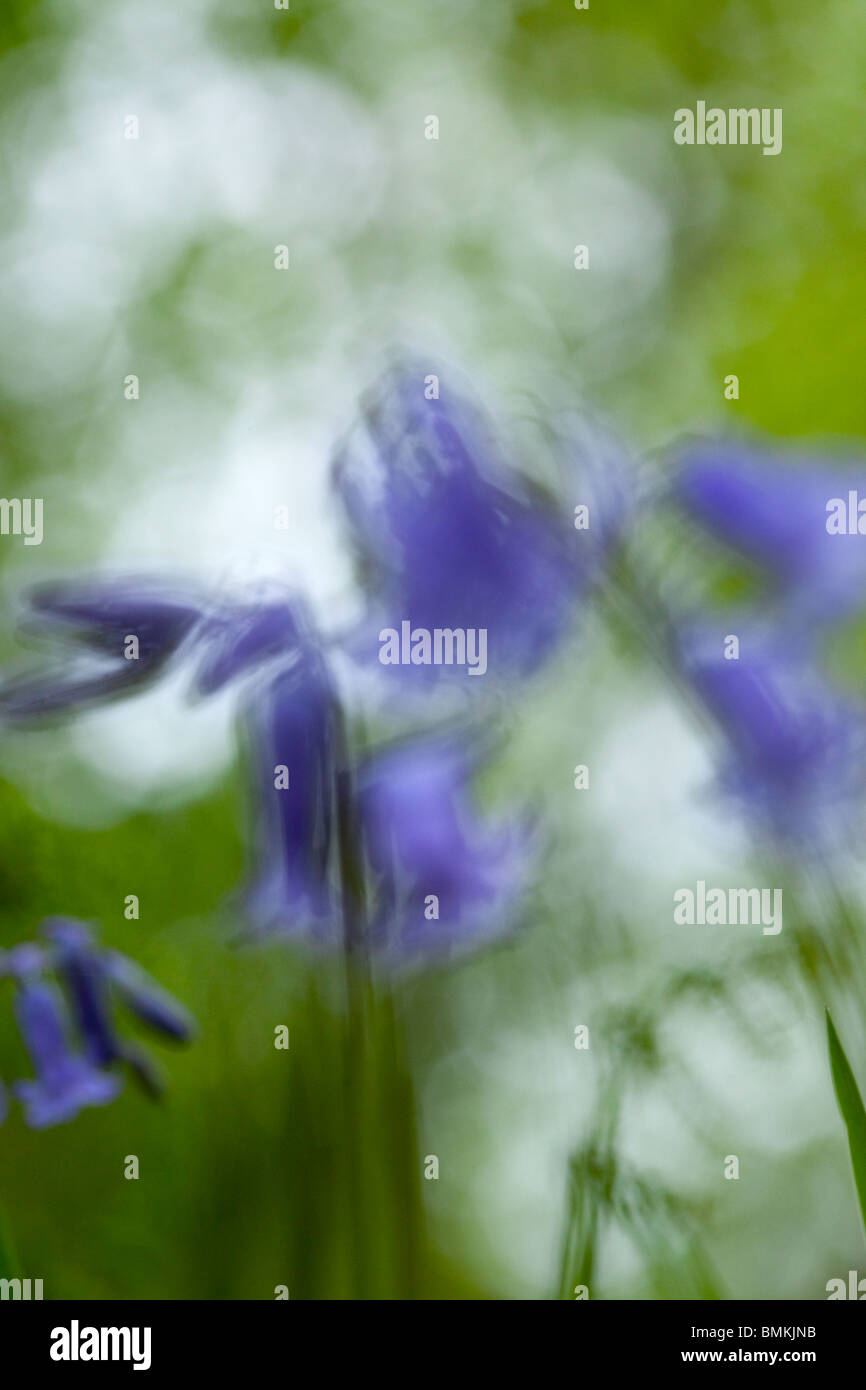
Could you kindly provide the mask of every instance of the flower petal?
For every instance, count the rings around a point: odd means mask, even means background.
[[[722,786],[736,796],[755,822],[774,838],[798,843],[803,850],[820,852],[838,841],[851,825],[851,812],[866,790],[866,723],[863,713],[826,684],[808,662],[740,626],[740,657],[728,660],[723,656],[723,636],[706,628],[683,639],[682,668],[716,724],[724,743]]]
[[[505,465],[488,423],[477,408],[455,393],[443,376],[440,399],[425,399],[423,371],[404,370],[391,374],[366,406],[366,451],[348,446],[335,465],[335,481],[360,548],[373,612],[357,647],[368,660],[379,659],[378,633],[384,626],[398,631],[405,619],[416,629],[485,630],[492,675],[530,672],[548,655],[569,624],[582,581],[574,530],[552,504]],[[448,665],[406,664],[394,668],[402,678],[429,681],[466,672]]]
[[[105,1067],[121,1056],[120,1042],[112,1020],[105,975],[100,953],[96,950],[90,933],[84,925],[71,919],[53,918],[42,923],[42,932],[53,944],[55,966],[66,988],[85,1046],[86,1055],[96,1066]]]
[[[150,666],[167,658],[202,617],[202,602],[174,589],[169,583],[149,577],[104,576],[90,579],[43,584],[33,589],[29,596],[33,626],[39,631],[65,632],[88,645],[112,656],[122,657],[124,643],[131,634],[138,638],[140,661]]]
[[[513,931],[535,853],[532,836],[525,822],[516,820],[495,826],[479,818],[468,789],[474,762],[462,744],[435,737],[408,743],[372,758],[361,774],[359,796],[367,857],[377,885],[377,907],[373,925],[373,944],[393,959],[431,958],[477,948]]]
[[[309,650],[293,667],[275,673],[255,692],[250,709],[251,756],[255,769],[257,818],[254,879],[244,896],[244,907],[258,932],[276,932],[318,943],[339,939],[339,899],[334,885],[333,864],[336,841],[337,756],[340,739],[336,699],[324,662]]]
[[[685,451],[679,458],[675,489],[679,501],[708,531],[772,575],[785,601],[795,604],[802,623],[808,627],[810,615],[823,619],[841,616],[866,603],[866,552],[858,533],[839,535],[827,533],[828,503],[835,497],[847,500],[849,490],[857,488],[858,474],[845,469],[820,467],[810,461],[783,458],[721,442],[704,442]],[[866,472],[860,469],[859,482],[866,496]]]
[[[32,978],[21,980],[16,997],[15,1008],[21,1034],[34,1065],[37,1080],[16,1082],[15,1091],[26,1107],[28,1125],[40,1128],[70,1120],[85,1106],[106,1104],[118,1094],[121,1084],[116,1076],[100,1071],[83,1058],[72,1054],[67,1045],[59,999],[52,988]]]
[[[240,604],[211,620],[202,634],[201,641],[205,654],[198,671],[195,683],[200,694],[212,694],[238,675],[244,675],[266,661],[280,657],[290,660],[306,636],[304,624],[297,605],[285,601]]]
[[[195,1023],[190,1014],[152,979],[144,970],[126,956],[114,951],[102,952],[101,959],[106,977],[114,984],[124,1005],[144,1023],[153,1029],[180,1042],[188,1042],[195,1034]]]

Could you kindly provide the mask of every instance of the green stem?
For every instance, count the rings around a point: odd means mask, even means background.
[[[10,1231],[9,1225],[4,1212],[0,1207],[0,1277],[5,1279],[17,1277],[20,1267],[17,1255]]]
[[[342,889],[345,1009],[343,1076],[346,1137],[345,1165],[352,1235],[352,1285],[356,1299],[362,1300],[377,1296],[371,1284],[373,1269],[367,1231],[369,1199],[367,1188],[368,1165],[365,1111],[369,1088],[369,1017],[371,988],[367,932],[367,914],[353,778],[345,748],[345,730],[341,730],[343,759],[337,782],[338,848]]]
[[[379,1001],[378,1015],[383,1086],[381,1095],[383,1131],[388,1137],[388,1152],[385,1176],[389,1190],[389,1208],[392,1227],[392,1246],[400,1296],[404,1301],[423,1298],[422,1275],[426,1238],[425,1212],[422,1191],[421,1166],[414,1086],[406,1055],[403,1032],[394,996],[387,992]]]

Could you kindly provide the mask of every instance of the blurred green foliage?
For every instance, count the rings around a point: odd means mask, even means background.
[[[346,1053],[338,968],[276,947],[239,950],[228,901],[244,873],[242,768],[194,796],[105,816],[102,829],[51,817],[52,762],[76,765],[81,801],[98,800],[97,775],[59,729],[37,735],[32,765],[45,768],[36,810],[17,735],[2,734],[0,801],[0,947],[27,937],[52,912],[102,921],[105,940],[133,955],[197,1015],[201,1035],[189,1051],[161,1051],[168,1091],[155,1106],[128,1087],[118,1102],[47,1133],[29,1133],[16,1109],[0,1131],[0,1190],[23,1270],[55,1298],[271,1298],[282,1283],[293,1297],[551,1297],[592,1275],[594,1297],[823,1297],[824,1280],[862,1260],[843,1133],[831,1104],[817,1002],[756,952],[682,960],[670,939],[666,892],[650,898],[639,836],[666,812],[624,785],[615,815],[575,801],[569,767],[586,760],[601,781],[623,773],[610,748],[618,724],[662,743],[667,734],[639,721],[668,697],[636,644],[591,622],[580,643],[534,684],[505,727],[504,754],[484,786],[491,805],[530,796],[552,822],[550,856],[520,942],[454,972],[437,972],[368,1003],[366,1043]],[[381,204],[323,251],[319,227],[294,206],[293,170],[280,191],[301,273],[275,281],[270,256],[284,229],[260,211],[200,218],[166,242],[102,337],[21,314],[0,327],[3,362],[50,362],[66,343],[73,347],[43,388],[0,373],[0,472],[6,497],[43,490],[63,523],[41,555],[0,545],[9,608],[0,633],[0,656],[17,660],[13,594],[41,570],[86,568],[100,552],[106,517],[161,461],[217,458],[251,381],[268,379],[285,415],[340,429],[346,389],[408,321],[451,341],[514,407],[547,376],[610,417],[639,450],[662,453],[681,431],[726,430],[862,448],[866,427],[858,306],[866,293],[861,140],[866,11],[856,0],[735,0],[707,7],[688,0],[509,3],[293,2],[288,14],[238,0],[195,6],[202,46],[255,81],[263,62],[313,73],[374,118],[386,161]],[[4,237],[29,226],[22,209],[46,150],[88,161],[62,74],[74,60],[100,79],[112,74],[105,6],[6,0],[0,18]],[[618,265],[603,268],[597,303],[570,263],[588,208],[573,187],[571,158],[606,160],[629,185],[629,271],[644,288],[617,299]],[[784,153],[769,160],[754,149],[674,149],[672,112],[697,100],[784,108]],[[755,577],[701,545],[705,597],[728,603],[749,594]],[[623,1057],[639,1083],[624,1084],[618,1144],[602,1144],[597,1100]],[[735,1020],[668,992],[686,972],[738,1003]],[[141,363],[149,375],[133,450],[117,382]],[[438,108],[449,123],[429,171],[405,134]],[[171,32],[171,5],[123,7],[149,44],[158,109],[155,17]],[[657,244],[639,220],[641,190],[665,223],[667,264],[655,275]],[[7,1081],[25,1065],[2,999],[0,1070]],[[195,88],[199,52],[168,49],[163,75]],[[807,932],[790,946],[821,993],[821,948]],[[149,95],[120,72],[114,96],[117,120]],[[841,657],[852,689],[866,677],[862,644],[847,643]],[[570,1048],[574,1023],[590,1023],[596,1043],[586,1062]],[[741,1154],[743,1182],[720,1181],[722,1154]],[[421,1158],[438,1154],[443,1177],[423,1183]],[[56,223],[41,253],[63,255],[63,227]],[[141,921],[123,920],[123,897],[140,894]],[[739,374],[740,400],[722,399],[726,373]],[[290,1026],[291,1050],[274,1050],[273,1028]],[[771,1095],[778,1100],[775,1132],[760,1123]],[[139,1182],[122,1177],[128,1153],[142,1162]],[[848,927],[861,940],[863,909],[854,903]],[[41,102],[42,125],[24,119]]]

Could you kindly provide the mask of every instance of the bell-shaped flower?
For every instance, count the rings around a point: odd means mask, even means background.
[[[34,1128],[43,1128],[72,1119],[85,1107],[107,1104],[118,1094],[122,1084],[116,1075],[101,1070],[85,1057],[74,1052],[69,1045],[66,1021],[60,996],[41,976],[41,953],[30,946],[7,953],[7,970],[18,978],[15,1011],[20,1031],[34,1067],[35,1080],[17,1082],[14,1090],[25,1106],[28,1124]]]
[[[496,824],[479,814],[470,790],[475,764],[461,738],[428,737],[386,750],[369,760],[360,772],[358,796],[365,854],[372,885],[370,931],[373,951],[389,961],[435,960],[472,951],[508,936],[519,923],[521,902],[535,857],[534,835],[523,819]]]
[[[83,923],[67,918],[51,918],[42,923],[42,935],[51,943],[51,964],[63,982],[88,1054],[99,1065],[105,1066],[119,1059],[130,1061],[131,1049],[118,1033],[113,1018],[113,1003],[116,998],[133,1014],[153,1030],[180,1042],[188,1042],[194,1034],[195,1026],[191,1016],[136,963],[121,953],[98,946],[91,932]]]
[[[255,775],[255,816],[252,883],[243,895],[243,907],[257,934],[277,933],[324,945],[340,939],[340,899],[336,884],[338,762],[341,750],[341,728],[336,698],[326,666],[320,656],[308,647],[294,662],[266,674],[248,699],[249,757]]]
[[[835,690],[800,654],[740,624],[738,655],[725,654],[726,636],[705,626],[682,637],[679,666],[714,722],[721,739],[721,785],[736,797],[758,829],[780,842],[819,852],[836,845],[854,822],[853,814],[866,789],[866,721],[863,710]]]
[[[98,1066],[108,1066],[122,1056],[122,1049],[111,1014],[111,1007],[105,972],[89,931],[83,924],[72,919],[52,918],[42,924],[41,933],[52,945],[52,962],[65,987],[88,1057]]]
[[[39,585],[28,594],[29,609],[22,628],[36,639],[71,644],[75,655],[64,654],[62,665],[58,659],[47,668],[11,677],[0,686],[0,719],[20,724],[136,690],[164,669],[202,619],[203,602],[165,581],[107,576],[98,578]]]
[[[443,644],[443,661],[424,659],[424,633],[484,633],[486,671],[495,679],[532,672],[551,652],[571,624],[584,580],[579,537],[569,516],[554,499],[510,469],[487,419],[442,376],[437,398],[426,398],[424,371],[407,369],[392,373],[365,405],[363,431],[338,454],[334,478],[359,551],[370,610],[353,644],[354,653],[366,662],[390,661],[394,651],[391,634],[398,634],[401,645],[398,676],[431,681],[446,675],[466,676],[468,666],[447,659],[454,649]],[[413,656],[408,654],[413,632],[421,634]]]
[[[291,660],[305,636],[301,613],[297,605],[285,600],[264,600],[235,605],[213,617],[203,630],[199,641],[203,654],[196,677],[196,688],[200,694],[207,695],[219,690],[230,681],[245,675],[273,659]]]
[[[824,468],[811,461],[789,460],[725,442],[704,442],[687,449],[680,455],[674,485],[676,496],[685,509],[717,539],[737,551],[769,576],[782,603],[788,608],[788,630],[799,622],[805,643],[810,642],[816,624],[843,617],[866,603],[866,544],[859,530],[858,482],[863,491],[863,528],[866,533],[866,467],[858,473],[835,466]]]

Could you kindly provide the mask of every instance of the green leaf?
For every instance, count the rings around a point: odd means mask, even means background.
[[[827,1010],[828,1039],[831,1069],[836,1097],[847,1128],[850,1151],[862,1217],[866,1228],[866,1111],[854,1075],[838,1037],[830,1015]]]

